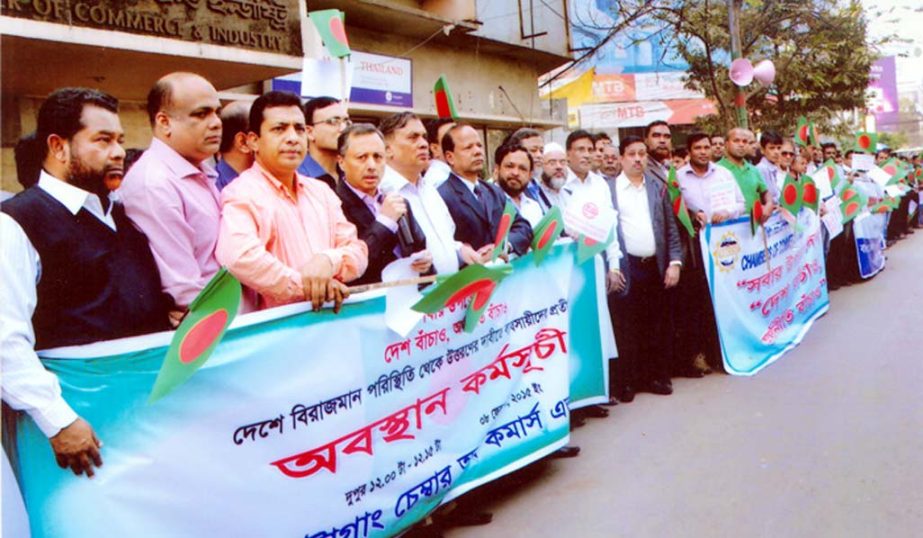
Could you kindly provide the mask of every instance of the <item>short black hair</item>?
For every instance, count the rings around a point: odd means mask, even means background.
[[[684,159],[689,155],[689,151],[685,148],[681,147],[674,150],[673,149],[672,157],[675,157]]]
[[[825,150],[825,149],[830,148],[837,149],[837,147],[835,143],[831,142],[824,142],[826,143],[822,143],[820,147]]]
[[[249,119],[247,110],[241,107],[236,107],[230,111],[223,110],[221,114],[222,128],[222,138],[219,150],[220,153],[226,153],[232,149],[235,137],[239,133],[249,133]]]
[[[543,137],[542,132],[536,129],[527,127],[523,127],[509,134],[500,145],[522,144],[522,141],[529,138],[538,137]]]
[[[43,165],[44,150],[42,146],[44,141],[39,141],[34,132],[23,136],[17,142],[14,148],[14,158],[17,177],[17,181],[26,189],[38,183]]]
[[[847,158],[851,156],[851,155],[856,152],[852,149],[848,149],[845,153],[844,157]]]
[[[760,141],[760,146],[764,148],[769,144],[777,145],[781,145],[783,143],[783,139],[781,135],[774,131],[766,131],[761,134]]]
[[[427,131],[427,139],[432,143],[442,143],[438,138],[438,132],[441,127],[448,124],[457,123],[453,118],[435,118],[425,122],[425,127]]]
[[[35,137],[42,145],[41,157],[43,161],[48,153],[47,140],[50,135],[55,134],[66,140],[71,140],[75,134],[84,128],[81,118],[85,106],[89,105],[96,106],[117,114],[119,102],[116,98],[100,90],[78,87],[69,87],[56,90],[50,94],[42,104],[38,112],[36,133]]]
[[[319,97],[316,97],[307,101],[304,106],[304,113],[307,125],[313,125],[314,121],[313,117],[316,110],[325,108],[342,102],[338,99],[327,96],[323,96]]]
[[[569,151],[574,143],[582,139],[589,139],[593,144],[594,142],[593,135],[589,132],[583,129],[579,129],[572,132],[567,136],[565,145],[565,149]]]
[[[640,143],[645,144],[644,140],[640,137],[635,135],[628,135],[620,140],[619,149],[620,155],[624,155],[625,151],[627,147],[635,143]]]
[[[381,121],[379,126],[380,132],[384,137],[390,137],[395,131],[404,127],[411,121],[420,119],[417,115],[409,111],[405,111],[390,116]]]
[[[301,100],[299,96],[291,92],[283,91],[271,91],[258,97],[251,106],[249,114],[249,132],[259,134],[264,118],[264,111],[269,108],[288,107],[292,106],[297,107],[301,110]]]
[[[138,148],[126,148],[125,151],[125,156],[123,165],[124,169],[122,173],[127,174],[130,169],[137,161],[143,154],[145,150]]]
[[[601,140],[607,140],[611,142],[611,138],[607,133],[603,132],[599,132],[593,135],[593,139],[594,145]]]
[[[457,123],[447,131],[440,142],[441,148],[444,154],[448,152],[454,152],[455,146],[454,140],[451,135],[456,131],[466,127],[473,127],[469,124],[465,123]]]
[[[529,166],[530,172],[534,167],[533,158],[527,149],[522,145],[518,143],[513,144],[503,144],[496,149],[494,156],[494,164],[499,167],[502,163],[504,158],[511,153],[519,152],[523,152],[527,155],[529,162]]]
[[[649,136],[653,128],[659,126],[665,126],[669,128],[669,124],[665,121],[661,120],[656,120],[648,124],[645,128],[645,138]]]
[[[697,131],[689,135],[687,139],[686,146],[687,150],[691,153],[692,146],[701,140],[705,139],[711,142],[711,138],[721,135],[709,135],[701,131]]]
[[[369,134],[376,134],[384,143],[384,135],[380,130],[370,123],[359,123],[351,125],[343,130],[338,137],[337,142],[337,146],[338,152],[341,156],[345,156],[351,139],[357,136]]]

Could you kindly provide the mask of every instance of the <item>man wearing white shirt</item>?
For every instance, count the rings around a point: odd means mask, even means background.
[[[778,133],[771,131],[765,131],[760,138],[760,145],[762,153],[762,159],[756,166],[757,170],[760,172],[772,198],[773,202],[778,202],[781,184],[784,180],[784,174],[781,170],[780,165],[783,140]]]
[[[0,343],[3,375],[2,400],[15,409],[27,412],[50,441],[59,466],[90,477],[102,463],[101,445],[92,427],[75,413],[63,398],[57,378],[43,368],[34,350],[82,344],[168,329],[168,301],[161,291],[160,278],[145,236],[132,227],[120,203],[110,203],[104,178],[122,174],[125,151],[121,145],[123,137],[116,99],[99,91],[81,88],[66,88],[53,92],[39,108],[36,138],[45,142],[43,168],[37,185],[3,203],[0,217],[3,251],[0,261]]]
[[[379,187],[384,194],[398,193],[405,199],[411,210],[417,223],[426,237],[427,249],[432,256],[432,263],[438,273],[445,275],[457,272],[460,262],[467,264],[480,263],[484,261],[473,249],[455,240],[455,224],[442,198],[436,188],[423,174],[429,162],[429,150],[426,136],[427,132],[419,118],[411,113],[401,113],[383,120],[380,128],[385,138],[387,163],[384,176]]]
[[[672,337],[668,330],[669,304],[665,291],[678,285],[682,263],[682,252],[677,225],[665,187],[644,173],[647,162],[647,149],[643,140],[636,136],[628,136],[619,141],[623,170],[616,180],[613,204],[618,212],[618,237],[624,248],[621,269],[625,279],[624,289],[611,308],[620,355],[615,364],[613,381],[616,397],[623,402],[631,402],[637,390],[663,395],[672,394],[667,343]]]
[[[534,163],[530,153],[523,145],[503,145],[497,148],[495,153],[494,178],[497,183],[516,207],[519,212],[529,223],[534,228],[541,221],[543,214],[541,207],[536,201],[525,195],[526,186],[530,181],[532,170]]]
[[[429,145],[430,160],[428,165],[425,169],[424,177],[427,183],[437,188],[446,181],[451,173],[451,168],[446,162],[441,147],[441,141],[446,132],[457,123],[450,118],[437,118],[427,122],[426,129],[426,135]]]
[[[578,130],[569,134],[566,140],[566,151],[568,163],[567,178],[562,189],[565,193],[565,200],[574,198],[589,199],[612,207],[612,197],[610,189],[603,178],[591,171],[591,158],[595,148],[592,135],[584,130]],[[614,241],[606,248],[606,259],[609,269],[607,273],[607,289],[610,293],[621,289],[624,284],[622,276],[619,270],[619,261],[622,255],[618,241]],[[617,229],[617,224],[613,223],[613,231]]]

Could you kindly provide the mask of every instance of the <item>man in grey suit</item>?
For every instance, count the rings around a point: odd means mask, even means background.
[[[610,378],[613,392],[620,401],[631,402],[636,390],[665,395],[671,394],[669,348],[665,345],[671,336],[668,331],[669,305],[666,291],[678,285],[682,264],[682,252],[679,233],[665,185],[644,175],[648,157],[644,140],[636,136],[628,136],[620,141],[622,172],[616,179],[611,193],[613,205],[619,213],[618,238],[623,254],[619,268],[625,283],[619,293],[610,295],[610,310],[613,314],[613,324],[619,346],[620,354]]]
[[[668,171],[671,164],[672,142],[670,126],[664,121],[658,120],[649,124],[645,130],[645,137],[644,142],[646,146],[648,157],[648,163],[644,174],[645,178],[656,179],[664,185],[666,185]]]

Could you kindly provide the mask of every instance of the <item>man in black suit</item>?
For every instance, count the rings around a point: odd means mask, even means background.
[[[449,179],[438,188],[439,192],[445,202],[456,225],[455,239],[470,246],[477,251],[483,261],[489,259],[506,203],[506,196],[499,187],[480,179],[484,163],[484,147],[480,134],[472,126],[462,123],[448,129],[441,142],[444,155],[452,170]],[[508,243],[510,250],[518,255],[525,255],[533,239],[531,225],[517,212],[508,235]]]
[[[397,193],[385,195],[378,189],[385,170],[385,142],[382,133],[371,124],[355,124],[345,129],[338,139],[339,165],[344,174],[344,180],[336,184],[336,192],[341,200],[346,218],[356,226],[359,238],[367,244],[369,261],[367,271],[351,285],[380,282],[383,268],[398,258],[413,257],[412,269],[421,274],[429,273],[432,268],[432,257],[426,249],[426,238],[414,220],[404,199]]]
[[[610,295],[610,309],[620,353],[610,377],[617,398],[623,402],[631,402],[637,389],[663,395],[672,394],[666,342],[672,336],[666,332],[671,307],[666,292],[678,284],[683,259],[679,233],[665,185],[645,174],[648,156],[644,141],[636,136],[627,136],[620,141],[622,170],[611,191],[613,205],[619,215],[618,238],[623,255],[619,267],[625,283],[618,296]]]

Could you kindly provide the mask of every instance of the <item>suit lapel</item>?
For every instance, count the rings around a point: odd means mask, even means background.
[[[368,229],[374,221],[375,217],[366,205],[343,181],[337,185],[337,189],[344,204],[347,213],[364,229]]]

